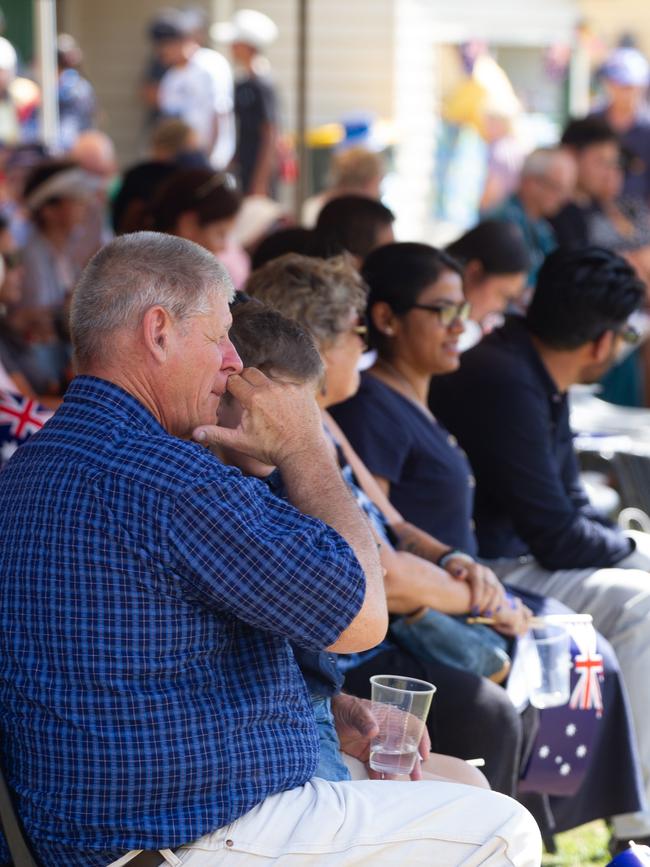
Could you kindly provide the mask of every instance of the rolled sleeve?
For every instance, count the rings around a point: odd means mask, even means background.
[[[319,650],[335,642],[359,612],[365,596],[365,575],[350,546],[337,532],[319,520],[302,514],[292,506],[271,494],[263,483],[233,471],[220,478],[206,476],[190,488],[178,499],[170,522],[169,543],[173,567],[185,594],[200,600],[205,605],[231,614],[249,625],[287,638],[304,647]]]

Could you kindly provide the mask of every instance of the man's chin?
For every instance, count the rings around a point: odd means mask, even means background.
[[[595,365],[583,371],[580,378],[580,383],[584,385],[592,385],[600,382],[600,381],[611,368],[613,366],[613,362],[609,362],[599,365]]]

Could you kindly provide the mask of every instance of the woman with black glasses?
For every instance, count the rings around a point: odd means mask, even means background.
[[[460,268],[450,256],[424,244],[402,243],[380,247],[366,258],[362,273],[370,289],[368,315],[370,340],[379,355],[375,364],[362,378],[361,388],[353,398],[329,409],[359,456],[404,519],[451,546],[438,562],[443,565],[449,556],[472,558],[478,553],[472,518],[474,481],[466,455],[428,409],[427,398],[432,376],[453,372],[459,365],[458,341],[469,311],[464,298]],[[539,739],[535,746],[526,777],[526,791],[536,793],[529,805],[545,833],[564,830],[599,817],[624,813],[639,796],[636,764],[637,758],[629,726],[629,712],[612,650],[599,636],[598,651],[607,658],[606,677],[602,683],[604,712],[585,775],[571,797],[548,797],[562,792],[535,779],[535,760],[549,754],[542,737],[568,728],[560,717],[542,717]],[[537,614],[565,610],[556,601],[514,590]],[[346,674],[346,687],[355,694],[366,695],[368,664],[363,664]],[[614,767],[608,766],[606,744],[615,743],[620,750]],[[417,554],[422,541],[414,535],[412,551]],[[546,805],[542,809],[540,792],[545,792]],[[480,431],[481,419],[477,414],[476,424]]]
[[[417,526],[471,556],[477,554],[472,521],[472,499],[467,489],[474,484],[466,456],[451,435],[432,417],[426,402],[432,375],[455,371],[459,363],[459,342],[470,308],[464,297],[461,270],[451,257],[424,244],[400,243],[381,247],[368,257],[362,273],[370,288],[368,312],[370,339],[378,354],[376,364],[364,375],[357,395],[334,409],[332,414],[396,508]]]

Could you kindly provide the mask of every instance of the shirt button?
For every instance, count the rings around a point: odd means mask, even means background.
[[[448,444],[452,446],[452,447],[456,447],[458,442],[456,438],[454,436],[450,434],[447,439]]]
[[[469,475],[468,480],[468,487],[471,489],[475,487],[476,485],[476,480],[474,476],[473,475]]]
[[[474,531],[476,526],[474,520],[470,520],[469,523],[469,527],[471,531]]]
[[[231,848],[234,846],[234,842],[232,839],[228,839],[225,841],[225,845],[230,848]]]

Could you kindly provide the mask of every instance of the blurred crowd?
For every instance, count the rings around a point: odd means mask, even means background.
[[[81,49],[67,33],[58,38],[60,141],[51,153],[38,140],[39,88],[19,74],[16,51],[0,37],[0,392],[34,400],[34,413],[58,408],[81,360],[93,376],[93,322],[107,345],[132,348],[139,364],[140,295],[159,290],[193,323],[200,315],[186,310],[187,273],[173,257],[217,266],[222,301],[236,290],[230,339],[224,312],[218,325],[226,337],[196,342],[227,344],[233,377],[254,366],[274,382],[298,384],[316,397],[328,446],[345,487],[372,527],[371,551],[379,544],[384,596],[391,618],[387,640],[335,658],[320,645],[309,654],[297,639],[292,650],[311,696],[321,736],[319,776],[337,783],[351,778],[342,756],[345,726],[330,714],[351,697],[367,698],[369,676],[393,669],[439,686],[429,732],[436,751],[459,759],[486,758],[485,779],[452,762],[450,776],[524,800],[546,836],[600,816],[615,816],[613,849],[635,834],[650,841],[650,736],[647,731],[650,594],[645,588],[650,560],[648,537],[627,537],[589,502],[580,481],[569,425],[567,394],[573,384],[600,382],[606,398],[630,405],[650,406],[650,126],[648,61],[634,46],[617,47],[601,70],[605,99],[589,116],[568,120],[557,143],[520,153],[506,121],[517,101],[488,55],[468,58],[475,78],[447,107],[440,150],[452,154],[468,125],[468,102],[490,147],[475,190],[474,217],[444,250],[394,236],[395,215],[382,199],[386,159],[373,148],[356,145],[333,153],[328,184],[305,201],[299,221],[278,202],[278,104],[264,51],[278,37],[275,22],[256,10],[242,10],[212,26],[200,10],[168,8],[149,27],[152,52],[139,89],[147,114],[147,153],[121,171],[91,84],[83,75]],[[516,657],[516,639],[530,633],[533,614],[571,617],[574,611],[590,613],[595,626],[578,655],[600,669],[592,694],[576,676],[568,718],[541,713],[503,689]],[[220,462],[267,481],[267,499],[281,514],[275,466],[218,442],[214,450]],[[236,430],[245,411],[229,393],[218,404],[219,425]],[[26,449],[2,471],[7,489],[22,492],[19,470]],[[107,370],[129,373],[130,357],[101,358]],[[246,633],[275,629],[267,612]],[[571,762],[560,757],[559,736],[573,749]],[[117,401],[119,377],[103,387]],[[228,57],[208,46],[210,39],[230,48]],[[470,627],[467,614],[485,619]],[[553,769],[540,767],[551,754]]]

